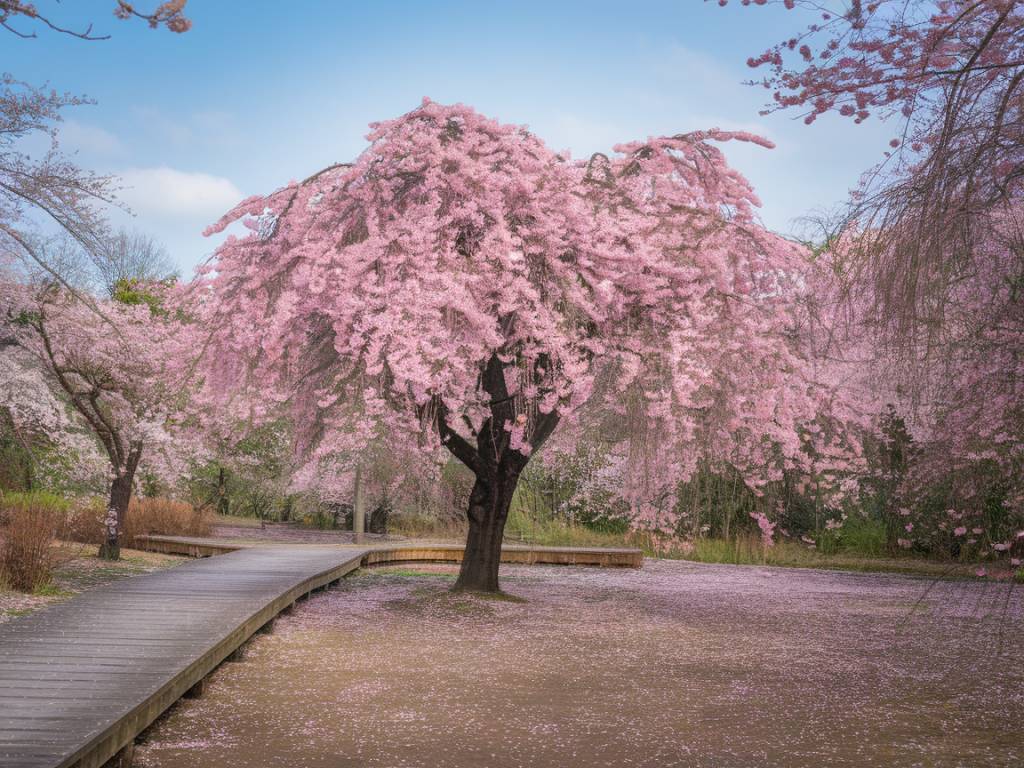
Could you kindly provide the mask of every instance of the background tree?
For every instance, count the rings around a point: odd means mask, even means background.
[[[807,124],[832,111],[860,123],[872,117],[886,119],[895,131],[883,163],[868,172],[842,220],[828,234],[821,257],[829,262],[847,303],[841,334],[868,334],[876,348],[865,362],[907,426],[915,447],[896,488],[886,488],[887,517],[897,517],[900,546],[973,556],[1006,553],[1024,527],[1024,497],[1020,485],[1024,422],[1024,335],[1020,310],[1024,260],[1021,218],[1024,171],[1024,3],[1014,0],[907,2],[901,0],[849,1],[839,12],[800,0],[786,0],[785,7],[811,16],[805,30],[748,61],[770,72],[761,83],[773,92],[773,109],[800,109]]]
[[[166,249],[151,237],[139,231],[130,231],[123,228],[101,240],[98,253],[89,254],[95,276],[100,288],[111,298],[115,297],[120,287],[122,291],[130,287],[132,283],[150,284],[175,279],[176,268]]]
[[[10,390],[2,402],[14,430],[63,443],[81,437],[81,428],[69,428],[64,411],[67,397],[107,452],[114,467],[111,510],[126,506],[139,451],[127,446],[124,427],[103,424],[103,416],[115,421],[112,407],[104,401],[119,389],[101,369],[115,369],[119,363],[112,357],[85,361],[90,348],[76,350],[63,346],[64,342],[115,341],[127,344],[133,327],[118,327],[123,311],[94,297],[92,289],[98,281],[110,295],[120,280],[167,277],[166,254],[144,235],[123,232],[110,236],[103,209],[114,200],[113,179],[83,170],[60,152],[56,129],[66,108],[87,103],[87,99],[38,87],[4,74],[0,79],[0,271],[5,288],[0,305],[0,325],[5,325],[4,342],[0,347],[0,386]],[[0,0],[0,25],[19,37],[32,38],[40,28],[90,40],[105,38],[92,33],[92,27],[71,29],[33,3]],[[141,17],[154,27],[163,25],[175,32],[187,31],[190,22],[183,16],[184,0],[162,3],[151,13],[140,12],[129,2],[117,2],[114,13],[120,18]],[[83,309],[93,312],[104,328],[81,316],[82,327],[74,330],[66,320]],[[23,149],[34,138],[49,139],[49,149],[40,156],[29,155]],[[28,329],[48,335],[50,344],[32,345]],[[103,553],[117,557],[116,526]],[[76,454],[87,467],[88,446]],[[33,350],[35,359],[25,361],[24,349]],[[92,376],[90,395],[81,387]],[[46,329],[52,319],[56,327]]]
[[[106,536],[99,555],[109,559],[119,558],[120,534],[132,493],[136,472],[146,450],[152,454],[171,445],[167,430],[172,414],[183,396],[172,373],[188,346],[178,347],[188,335],[174,323],[166,311],[154,310],[148,302],[135,305],[97,299],[91,307],[54,281],[29,284],[6,281],[1,292],[0,311],[5,337],[34,356],[49,388],[60,401],[68,404],[81,425],[100,443],[109,463],[110,476]],[[15,421],[28,420],[33,414],[16,413]],[[7,404],[17,409],[18,400]]]
[[[230,394],[249,387],[254,417],[275,415],[278,404],[291,407],[302,453],[331,452],[334,442],[386,425],[395,440],[438,442],[474,473],[467,544],[457,588],[496,590],[503,528],[520,474],[559,426],[570,429],[588,408],[610,414],[628,446],[626,495],[638,520],[650,526],[664,525],[674,513],[658,501],[697,464],[696,439],[744,446],[737,462],[758,478],[768,453],[791,465],[803,459],[797,427],[830,401],[791,337],[794,302],[806,264],[804,250],[758,227],[752,210],[759,203],[745,180],[728,166],[710,140],[764,141],[743,133],[708,131],[616,146],[617,154],[578,162],[553,153],[524,128],[498,124],[465,107],[425,103],[410,114],[373,126],[370,147],[351,165],[334,166],[268,196],[246,199],[209,231],[243,218],[253,234],[226,240],[194,289],[203,323],[209,330],[205,372],[210,389]]]
[[[808,124],[825,113],[836,113],[859,123],[873,117],[889,120],[894,134],[884,162],[867,173],[844,221],[861,232],[846,254],[855,260],[854,275],[869,278],[882,321],[909,352],[919,353],[941,324],[948,295],[976,259],[983,256],[987,215],[1001,215],[1019,199],[1024,178],[1024,4],[1018,0],[953,1],[850,0],[835,9],[810,0],[784,0],[783,5],[810,22],[806,28],[748,61],[751,67],[769,70],[761,84],[774,95],[771,109],[799,110]]]

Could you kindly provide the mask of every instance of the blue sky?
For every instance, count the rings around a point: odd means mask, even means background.
[[[129,224],[162,240],[185,275],[217,246],[200,231],[243,196],[264,192],[360,153],[369,122],[396,116],[416,106],[424,95],[441,102],[461,101],[505,122],[526,124],[552,147],[583,155],[630,139],[707,127],[744,128],[767,136],[779,145],[772,152],[744,144],[726,148],[731,162],[751,179],[763,201],[762,218],[773,230],[792,232],[797,217],[841,203],[862,172],[879,160],[890,136],[884,125],[824,119],[807,128],[793,114],[759,116],[768,92],[742,84],[751,74],[745,59],[796,30],[801,17],[778,6],[743,8],[736,1],[724,9],[702,0],[611,2],[395,2],[188,0],[193,30],[181,36],[113,19],[113,0],[76,0],[75,4],[37,0],[38,7],[69,24],[90,18],[111,40],[90,42],[42,32],[37,40],[4,39],[4,69],[24,80],[90,96],[98,103],[68,111],[61,142],[86,167],[123,178],[122,198],[135,213]]]

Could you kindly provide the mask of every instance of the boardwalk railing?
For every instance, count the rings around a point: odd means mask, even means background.
[[[147,549],[190,555],[200,560],[94,589],[67,602],[0,626],[0,766],[14,768],[97,768],[111,761],[120,766],[130,765],[135,737],[183,695],[200,690],[204,678],[227,658],[238,657],[245,642],[298,600],[334,583],[361,566],[414,561],[451,562],[461,561],[462,547],[447,545],[334,546],[284,545],[246,547],[217,540],[151,536],[135,544]],[[571,549],[513,546],[503,548],[502,562],[640,567],[643,558],[639,550]]]

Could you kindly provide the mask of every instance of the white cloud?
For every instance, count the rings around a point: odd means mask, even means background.
[[[175,218],[215,220],[243,198],[243,194],[232,181],[226,178],[200,172],[187,172],[167,167],[131,168],[119,174],[124,186],[120,195],[133,211],[143,217]]]
[[[144,232],[155,238],[167,248],[184,276],[189,276],[194,266],[214,250],[224,236],[207,239],[201,234],[206,226],[216,221],[245,196],[232,181],[224,177],[200,172],[188,172],[165,166],[128,168],[118,174],[121,180],[120,200],[129,206],[133,215],[117,211],[110,212],[114,223]]]
[[[60,124],[58,137],[61,145],[67,151],[82,151],[93,154],[110,155],[122,153],[125,147],[118,137],[103,128],[78,122],[74,120],[67,120]]]

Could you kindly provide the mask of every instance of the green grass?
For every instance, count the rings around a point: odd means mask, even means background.
[[[52,582],[50,582],[39,586],[31,593],[35,596],[50,597],[63,597],[72,595],[73,593],[60,587]]]
[[[505,540],[545,546],[581,546],[636,547],[642,549],[646,556],[716,564],[754,565],[868,572],[884,572],[933,577],[973,577],[977,564],[928,559],[918,555],[907,554],[893,555],[888,548],[884,526],[880,523],[850,517],[838,532],[829,532],[821,537],[822,544],[815,548],[780,537],[772,547],[764,547],[759,536],[745,535],[730,540],[706,538],[695,539],[691,547],[658,548],[649,535],[635,532],[615,533],[591,530],[584,526],[571,526],[563,521],[550,518],[536,519],[521,508],[512,508],[506,525]],[[1024,568],[1014,577],[1024,584]]]
[[[885,558],[889,552],[888,536],[884,523],[854,514],[848,517],[840,528],[824,532],[818,537],[817,546],[821,553],[828,555],[838,554],[857,555],[869,558]]]
[[[399,566],[388,566],[386,567],[374,568],[366,573],[377,575],[393,576],[405,578],[437,578],[447,580],[454,580],[457,576],[452,573],[439,572]]]
[[[532,517],[522,509],[513,507],[507,520],[504,535],[505,541],[543,546],[575,546],[579,547],[596,546],[613,547],[636,546],[628,543],[626,535],[593,530],[581,525],[571,526],[559,519]]]

